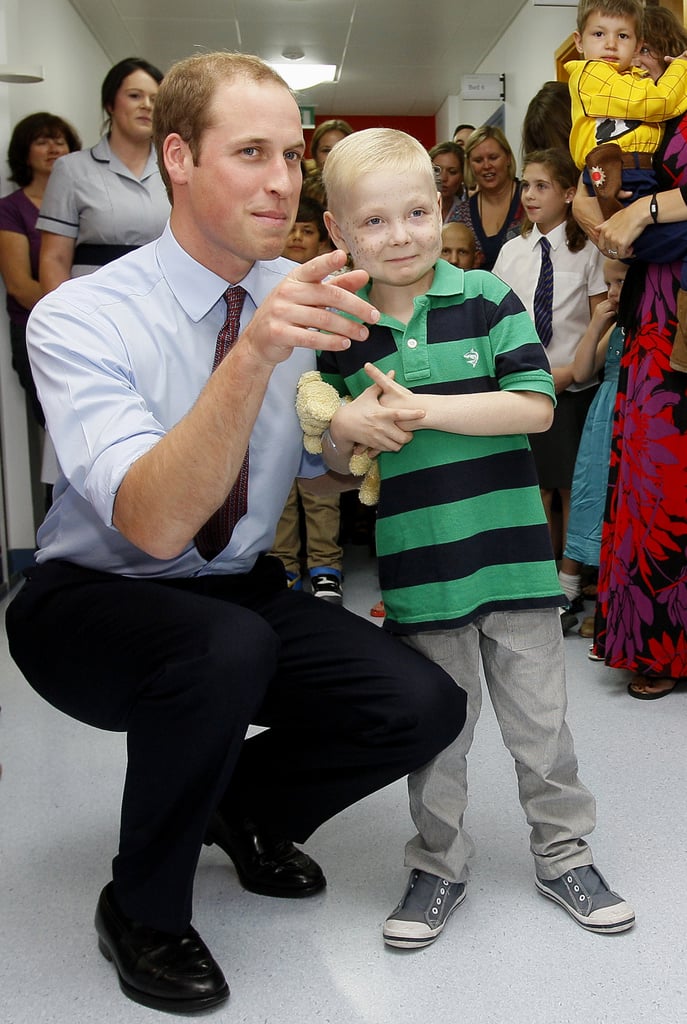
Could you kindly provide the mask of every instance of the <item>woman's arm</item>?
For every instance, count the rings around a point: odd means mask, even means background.
[[[41,231],[41,244],[39,266],[39,274],[40,284],[45,294],[53,290],[65,281],[70,279],[76,242],[74,238],[45,231]]]
[[[656,193],[656,220],[652,217],[651,206],[654,196],[642,197],[614,215],[607,221],[599,225],[599,238],[597,245],[603,251],[611,251],[617,253],[618,258],[626,258],[633,254],[632,244],[647,227],[654,224],[671,224],[687,221],[687,206],[680,187]]]
[[[22,306],[30,311],[42,296],[43,291],[38,281],[33,278],[31,272],[29,240],[27,236],[18,232],[4,230],[0,232],[0,273],[4,281],[7,292]]]

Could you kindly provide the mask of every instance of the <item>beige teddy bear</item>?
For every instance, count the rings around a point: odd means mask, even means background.
[[[328,428],[332,418],[340,406],[342,399],[334,387],[323,380],[319,371],[308,371],[300,377],[297,387],[296,409],[304,437],[304,448],[311,454],[320,454],[322,450],[322,434]],[[350,471],[353,475],[363,477],[359,491],[359,499],[363,504],[372,506],[378,503],[380,481],[377,460],[364,453],[352,455],[349,464]],[[349,397],[343,401],[350,401]]]

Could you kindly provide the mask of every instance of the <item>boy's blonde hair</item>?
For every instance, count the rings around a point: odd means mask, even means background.
[[[644,13],[645,6],[642,0],[580,0],[577,10],[577,30],[581,35],[584,31],[585,25],[590,16],[597,12],[605,16],[628,17],[634,19],[636,34],[639,41],[643,38]]]
[[[415,171],[426,175],[428,183],[433,192],[437,192],[431,159],[427,151],[415,138],[400,130],[387,128],[371,128],[355,132],[338,142],[329,155],[323,169],[323,177],[327,198],[328,207],[336,218],[341,215],[341,209],[352,186],[361,175],[379,171],[398,171],[404,173]]]

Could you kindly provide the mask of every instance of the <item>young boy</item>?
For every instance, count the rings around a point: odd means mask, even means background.
[[[300,549],[301,543],[300,510],[302,505],[304,519],[307,568],[313,595],[333,603],[343,603],[342,566],[343,552],[339,543],[340,521],[340,499],[338,494],[326,495],[314,495],[298,482],[294,482],[278,524],[272,554],[281,559],[286,570],[290,586],[297,590],[302,589]],[[323,217],[323,207],[314,199],[302,194],[295,222],[290,232],[282,255],[299,263],[304,263],[331,248]]]
[[[531,320],[513,292],[489,272],[456,270],[441,259],[441,219],[430,159],[417,141],[394,129],[367,129],[342,140],[329,157],[324,172],[329,204],[325,218],[331,237],[372,279],[363,292],[382,314],[365,344],[319,357],[323,377],[355,399],[338,410],[323,437],[324,457],[343,472],[355,442],[379,451],[381,489],[377,526],[380,582],[387,615],[385,627],[443,667],[468,693],[468,720],[459,738],[432,762],[409,777],[411,812],[419,834],[405,847],[410,879],[402,900],[383,925],[387,944],[412,948],[430,944],[465,897],[472,843],[462,824],[467,801],[466,759],[481,706],[480,659],[505,742],[515,759],[521,802],[530,825],[537,889],[563,907],[584,928],[603,933],[626,930],[634,924],[634,910],[605,884],[582,837],[595,825],[595,800],[578,779],[573,741],[565,720],[566,700],[563,640],[557,608],[562,602],[527,433],[549,428],[556,398],[546,356]]]
[[[441,257],[451,264],[464,270],[472,269],[475,265],[476,253],[476,242],[474,234],[467,225],[455,221],[443,225],[442,231],[442,242]]]
[[[566,62],[572,105],[571,155],[580,169],[585,168],[584,180],[599,201],[603,218],[607,219],[623,206],[617,194],[622,190],[632,192],[632,199],[654,193],[650,211],[654,222],[658,222],[658,208],[655,197],[656,181],[651,158],[660,143],[663,130],[660,123],[687,111],[687,66],[684,60],[672,60],[655,83],[644,71],[631,66],[640,48],[643,34],[644,4],[639,0],[582,0],[578,7],[575,44],[585,60]],[[685,371],[687,365],[687,265],[683,265],[681,286],[677,301],[678,321],[671,359],[672,368]],[[609,250],[607,255],[613,258],[618,254]]]
[[[634,198],[651,193],[656,186],[651,159],[663,135],[661,123],[687,110],[687,64],[682,60],[673,60],[656,83],[643,71],[631,66],[642,42],[644,4],[639,0],[580,0],[577,16],[577,29],[574,33],[576,47],[585,59],[566,63],[572,104],[571,154],[578,168],[585,169],[585,181],[599,200],[604,220],[623,206],[617,195],[620,190],[632,191]]]

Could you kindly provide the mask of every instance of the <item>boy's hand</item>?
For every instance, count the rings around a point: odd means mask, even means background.
[[[355,443],[356,451],[367,450],[370,455],[383,451],[398,451],[413,438],[413,432],[425,415],[422,409],[418,408],[416,397],[404,387],[399,389],[413,401],[404,400],[402,404],[390,406],[382,403],[383,389],[393,382],[393,372],[387,376],[370,364],[365,364],[365,372],[376,381],[351,402],[344,405],[337,411],[330,425],[331,437],[337,445],[341,442]]]
[[[596,304],[592,315],[592,319],[596,327],[600,330],[605,326],[615,320],[617,313],[618,303],[607,298]]]
[[[363,369],[377,387],[379,394],[378,401],[380,405],[386,409],[392,410],[402,422],[404,429],[412,431],[419,428],[423,425],[420,421],[425,418],[426,413],[419,405],[419,397],[402,385],[396,382],[392,371],[387,375],[381,372],[374,364],[366,363]]]

